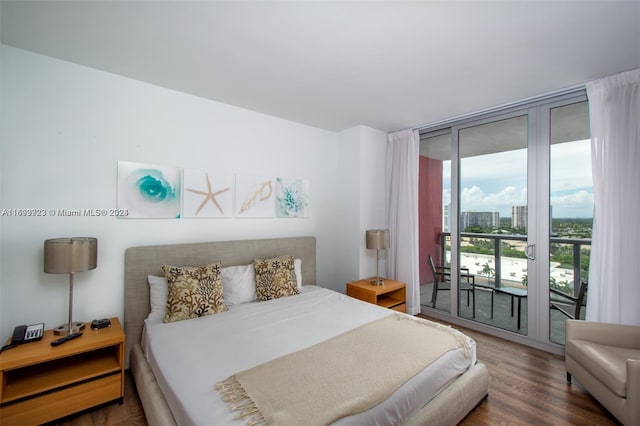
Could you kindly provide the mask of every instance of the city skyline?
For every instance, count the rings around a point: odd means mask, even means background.
[[[499,211],[501,217],[511,217],[511,206],[527,206],[527,149],[516,150],[465,158],[461,160],[461,183],[460,210],[483,212]],[[591,175],[590,140],[582,140],[551,145],[550,183],[551,187],[550,198],[554,218],[593,218],[593,185]],[[443,164],[443,202],[446,206],[451,200],[450,186],[451,162],[446,160]]]

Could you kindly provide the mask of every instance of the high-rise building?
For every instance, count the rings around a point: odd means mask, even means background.
[[[528,213],[527,206],[512,206],[512,228],[520,228],[526,231],[527,229]]]
[[[500,221],[500,217],[499,212],[461,212],[460,219],[460,229],[463,230],[469,227],[473,227],[490,228],[495,229],[499,228]]]
[[[450,204],[447,204],[443,206],[444,210],[443,215],[443,231],[446,232],[450,232]]]

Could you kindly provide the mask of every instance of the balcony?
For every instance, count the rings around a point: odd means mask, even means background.
[[[466,291],[460,294],[459,317],[470,319],[492,326],[522,334],[527,334],[528,297],[526,297],[528,288],[527,260],[524,254],[527,236],[495,234],[461,233],[461,244],[460,267],[468,269],[475,283],[475,307],[472,298],[468,300]],[[575,294],[580,286],[573,284],[588,280],[589,255],[591,243],[590,239],[550,237],[550,245],[549,286],[568,294]],[[560,344],[564,344],[564,324],[567,317],[557,310],[549,310],[550,334],[551,341]],[[450,233],[440,233],[442,252],[441,257],[446,265],[450,265]],[[433,283],[428,281],[421,286],[421,304],[431,307]],[[448,291],[438,291],[436,309],[449,311],[451,297]],[[518,328],[518,303],[520,303],[520,319]],[[420,267],[427,267],[426,263]],[[584,308],[581,316],[584,317]],[[431,279],[430,272],[427,276]]]

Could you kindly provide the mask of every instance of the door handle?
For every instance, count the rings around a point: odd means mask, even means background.
[[[533,260],[535,260],[535,244],[528,244],[525,248],[525,255],[528,259]]]

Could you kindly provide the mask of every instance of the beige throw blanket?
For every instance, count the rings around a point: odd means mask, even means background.
[[[465,336],[452,328],[405,315],[394,314],[387,317],[374,321],[315,345],[273,360],[234,375],[216,385],[220,393],[231,409],[239,411],[238,418],[247,420],[249,425],[327,425],[341,418],[362,412],[382,402],[403,384],[443,354],[456,348],[463,347],[468,356]]]

